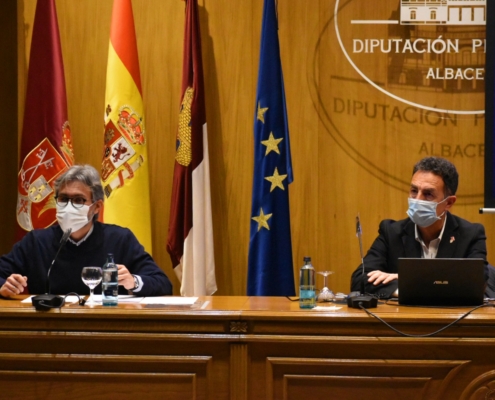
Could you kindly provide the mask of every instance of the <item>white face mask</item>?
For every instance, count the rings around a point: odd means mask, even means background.
[[[65,233],[69,228],[74,233],[82,228],[90,222],[88,215],[90,205],[84,205],[80,208],[75,208],[69,200],[67,205],[62,207],[57,204],[56,207],[57,210],[56,215],[57,220],[61,228]]]

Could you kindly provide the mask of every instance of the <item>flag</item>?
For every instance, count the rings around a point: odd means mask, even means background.
[[[190,296],[211,295],[217,290],[215,272],[209,170],[208,145],[201,47],[197,0],[186,0],[186,9],[181,96],[172,192],[167,249],[170,255],[175,272],[181,283],[181,296]]]
[[[56,210],[54,194],[54,182],[74,161],[70,126],[68,120],[66,92],[63,62],[58,26],[55,0],[38,0],[35,13],[30,54],[29,67],[20,153],[18,180],[17,221],[18,225],[16,236],[19,241],[27,231],[50,226],[56,221]]]
[[[254,116],[254,169],[248,266],[248,295],[285,296],[295,295],[290,225],[289,195],[288,186],[293,180],[288,125],[283,78],[278,37],[278,26],[275,5],[275,0],[265,0],[264,5],[261,39],[257,92]]]
[[[106,199],[101,219],[105,222],[129,228],[148,252],[152,251],[148,160],[146,137],[146,131],[137,45],[131,0],[114,0],[112,15],[107,69],[104,122],[104,149],[101,170],[101,176]]]

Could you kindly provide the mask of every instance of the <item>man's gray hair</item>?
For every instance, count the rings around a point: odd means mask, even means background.
[[[56,179],[54,186],[56,196],[58,196],[60,188],[72,182],[80,182],[89,187],[92,194],[92,202],[95,202],[99,200],[104,200],[104,194],[99,173],[93,166],[85,164],[87,165],[75,165],[69,168],[66,172]]]

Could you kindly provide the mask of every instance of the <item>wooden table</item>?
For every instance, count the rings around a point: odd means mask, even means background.
[[[194,308],[151,307],[138,304],[121,304],[115,308],[70,305],[46,312],[35,311],[33,307],[18,300],[0,300],[0,398],[17,399],[214,399],[323,399],[399,399],[495,399],[495,308],[477,309],[466,318],[434,337],[416,338],[403,337],[361,310],[348,308],[301,311],[296,303],[284,298],[252,297],[213,297],[200,298],[200,304]],[[414,308],[382,304],[372,311],[395,327],[410,334],[426,334],[437,330],[458,318],[469,309]]]

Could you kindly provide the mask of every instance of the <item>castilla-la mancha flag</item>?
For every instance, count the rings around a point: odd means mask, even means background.
[[[105,194],[104,210],[100,218],[106,223],[115,224],[129,228],[150,254],[152,249],[150,209],[148,159],[145,121],[137,46],[131,0],[114,0],[112,16],[106,80],[105,110],[104,151],[101,170],[101,176]]]
[[[208,148],[201,47],[197,0],[187,0],[184,42],[182,87],[178,130],[176,144],[176,153],[167,248],[176,274],[181,282],[181,296],[211,295],[216,291],[216,287],[211,209]]]
[[[27,231],[40,228],[45,228],[56,222],[56,211],[54,193],[54,180],[74,163],[71,134],[68,118],[66,92],[63,62],[55,4],[55,0],[37,0],[31,45],[23,126],[20,153],[20,162],[18,178],[17,220],[18,228],[16,238],[21,239]]]

